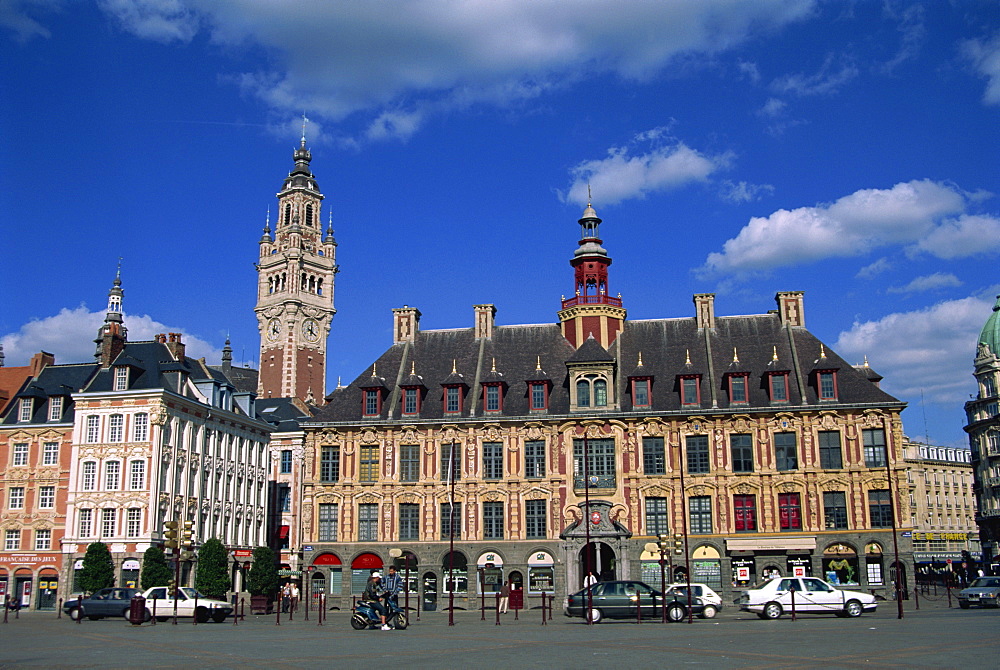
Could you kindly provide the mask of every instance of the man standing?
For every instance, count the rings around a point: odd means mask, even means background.
[[[398,606],[398,596],[403,587],[402,578],[399,574],[395,565],[388,566],[388,572],[384,583],[384,587],[387,593],[387,599],[394,606]]]
[[[500,591],[499,610],[501,614],[507,613],[508,609],[509,599],[512,588],[512,584],[509,578],[507,579]]]

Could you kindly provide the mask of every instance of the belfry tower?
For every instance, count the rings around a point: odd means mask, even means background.
[[[578,348],[592,335],[602,347],[607,348],[622,330],[626,315],[620,294],[614,297],[609,294],[608,281],[608,268],[612,262],[599,237],[599,227],[602,222],[589,202],[579,221],[581,228],[581,239],[570,263],[575,272],[575,295],[562,300],[562,308],[558,313],[564,337],[574,346]]]
[[[300,145],[293,154],[294,166],[277,195],[278,209],[273,237],[271,232],[269,215],[260,244],[260,257],[258,263],[258,294],[255,310],[261,337],[258,393],[259,397],[296,397],[307,402],[321,404],[325,394],[326,360],[326,343],[334,314],[334,281],[339,268],[336,264],[336,246],[331,221],[324,234],[322,230],[321,203],[324,198],[310,169],[311,152],[306,148],[305,123]]]

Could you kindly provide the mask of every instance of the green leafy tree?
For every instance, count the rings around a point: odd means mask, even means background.
[[[158,586],[167,586],[174,575],[174,571],[167,562],[162,548],[155,546],[151,546],[144,553],[141,574],[141,588],[146,589]]]
[[[261,546],[254,549],[253,554],[253,561],[247,579],[247,587],[252,595],[272,595],[277,589],[279,582],[275,553],[269,548]]]
[[[107,545],[102,542],[95,542],[88,545],[83,561],[81,570],[78,579],[78,583],[81,589],[88,593],[92,593],[100,589],[114,586],[115,578],[115,569],[113,560]]]
[[[226,549],[222,542],[216,538],[211,538],[202,545],[199,551],[195,582],[196,588],[206,596],[217,599],[224,599],[231,587],[231,582],[228,572],[228,557]]]

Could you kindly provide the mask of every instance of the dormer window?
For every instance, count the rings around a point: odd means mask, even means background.
[[[680,382],[681,404],[685,406],[696,406],[700,405],[700,375],[688,375],[680,377]]]
[[[53,396],[49,398],[49,415],[48,420],[51,422],[60,421],[63,415],[64,399],[62,396]]]
[[[364,416],[378,416],[381,412],[381,404],[382,400],[380,391],[376,388],[364,389],[364,405],[363,410]]]
[[[502,390],[502,384],[498,383],[483,384],[483,408],[484,412],[500,412],[502,409],[502,401],[503,397]]]
[[[128,367],[123,365],[115,367],[114,374],[113,391],[123,391],[128,389],[128,383],[129,371]]]
[[[457,385],[445,387],[444,396],[444,413],[449,414],[461,413],[462,409],[462,387]]]
[[[532,382],[529,384],[530,404],[530,410],[546,410],[548,407],[548,384],[544,382]]]
[[[594,375],[585,375],[576,382],[577,398],[577,406],[581,408],[587,408],[591,407],[600,408],[607,406],[607,381]]]
[[[651,378],[646,377],[644,378],[632,378],[632,389],[633,407],[647,407],[651,406]]]
[[[402,391],[402,414],[407,415],[415,415],[420,413],[420,391],[418,387],[404,387]]]
[[[19,402],[19,406],[18,421],[22,423],[30,422],[32,418],[34,405],[34,398],[21,398]]]
[[[768,373],[769,396],[772,403],[781,403],[788,402],[788,377],[789,373],[786,370],[781,372]]]
[[[822,401],[837,400],[837,382],[835,370],[821,370],[817,372],[817,388],[819,399]]]
[[[731,373],[727,375],[729,390],[729,398],[731,404],[748,404],[748,373],[741,372],[739,373]]]

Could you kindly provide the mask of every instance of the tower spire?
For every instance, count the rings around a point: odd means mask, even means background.
[[[95,356],[100,362],[103,367],[107,367],[124,348],[127,337],[127,329],[124,324],[122,307],[124,292],[122,288],[121,273],[121,266],[122,258],[119,257],[115,278],[112,287],[108,293],[108,299],[106,317],[94,341],[97,346]]]

